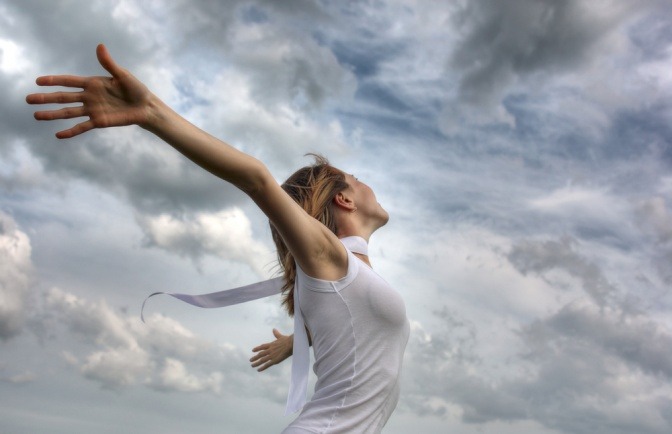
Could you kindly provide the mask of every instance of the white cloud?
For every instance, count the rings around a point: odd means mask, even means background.
[[[31,245],[28,236],[18,228],[13,218],[0,211],[0,339],[6,340],[20,333],[24,325],[26,315],[28,291],[32,282],[33,265],[31,259]]]
[[[617,195],[600,188],[591,188],[578,185],[574,186],[570,185],[551,191],[545,191],[542,196],[529,200],[527,205],[531,211],[548,222],[554,222],[560,227],[567,230],[581,230],[583,237],[588,238],[592,235],[598,237],[607,234],[613,239],[622,242],[632,239],[636,236],[633,232],[631,223],[635,210],[629,198],[624,195]]]
[[[516,422],[532,419],[547,428],[569,433],[587,433],[586,426],[575,421],[589,416],[595,423],[592,433],[628,433],[630,429],[645,433],[664,433],[667,425],[669,401],[660,398],[670,393],[671,347],[672,333],[663,325],[642,314],[632,315],[618,308],[602,308],[588,299],[578,302],[566,304],[557,311],[536,321],[520,323],[518,333],[511,327],[508,332],[520,341],[512,348],[499,347],[496,352],[488,351],[497,346],[497,338],[487,333],[485,328],[458,314],[445,311],[436,313],[444,327],[428,329],[414,322],[406,360],[403,405],[421,415],[433,414],[463,421],[468,424],[488,424],[491,428],[496,421]],[[612,422],[614,407],[622,410],[616,422]],[[510,369],[492,369],[505,360]]]
[[[108,347],[119,347],[133,349],[138,348],[137,340],[127,326],[127,320],[118,315],[103,299],[98,302],[90,302],[75,295],[57,288],[53,288],[47,293],[46,301],[48,306],[63,315],[64,324],[75,334],[91,342]]]
[[[379,186],[381,202],[391,204],[392,222],[373,240],[372,260],[377,270],[403,293],[414,329],[407,353],[402,401],[385,432],[611,433],[669,433],[671,282],[669,6],[664,2],[493,0],[448,3],[394,0],[385,3],[286,1],[88,2],[75,9],[56,2],[47,9],[37,1],[7,0],[0,4],[0,86],[8,90],[0,105],[0,207],[13,215],[14,228],[0,234],[0,330],[15,337],[2,342],[3,390],[16,406],[2,414],[10,422],[34,424],[24,431],[59,430],[54,425],[85,415],[92,426],[106,426],[96,411],[85,411],[106,402],[106,417],[131,412],[157,430],[177,431],[165,414],[131,408],[135,393],[165,392],[165,402],[183,408],[211,400],[205,419],[221,417],[220,399],[246,396],[278,413],[286,395],[288,364],[257,375],[247,364],[248,352],[220,341],[220,328],[197,313],[193,329],[162,315],[151,315],[146,325],[120,308],[136,288],[185,287],[195,280],[214,286],[241,262],[265,278],[274,255],[253,235],[267,228],[263,215],[241,212],[243,196],[136,128],[98,132],[72,141],[56,142],[53,133],[69,122],[35,123],[22,95],[36,90],[32,77],[44,73],[102,74],[93,54],[95,43],[105,42],[119,62],[141,77],[163,98],[200,127],[263,160],[277,174],[290,172],[308,150],[327,154],[344,169],[352,166]],[[39,276],[38,288],[62,287],[45,298],[49,309],[27,309],[30,276]],[[264,319],[254,305],[217,317],[226,328]],[[180,256],[205,262],[216,256],[232,263],[200,275]],[[36,426],[50,414],[41,404],[59,408],[48,429]],[[224,338],[243,344],[256,330]],[[141,228],[153,250],[138,248]],[[21,330],[41,330],[39,345]],[[107,399],[108,388],[130,399]],[[104,206],[97,198],[111,193],[115,198]],[[17,414],[45,414],[45,418],[21,418]],[[45,390],[59,380],[58,394]],[[85,395],[87,406],[70,405]],[[243,427],[248,414],[235,415]],[[65,368],[64,375],[41,375]],[[29,388],[11,382],[32,381]]]
[[[141,386],[164,392],[204,392],[220,394],[222,381],[227,380],[227,393],[245,395],[244,384],[256,372],[249,369],[246,355],[239,349],[230,345],[221,345],[202,339],[176,321],[157,314],[149,316],[146,324],[140,323],[137,317],[116,312],[103,301],[93,302],[55,288],[48,292],[47,306],[55,317],[49,320],[53,331],[58,334],[61,324],[84,344],[83,349],[86,353],[79,355],[73,354],[74,349],[62,351],[62,356],[67,363],[81,372],[82,376],[99,384],[105,389],[119,389]]]
[[[264,277],[268,274],[269,264],[273,263],[274,257],[263,244],[253,239],[250,222],[242,210],[238,208],[213,213],[200,213],[181,219],[165,214],[154,217],[140,217],[139,221],[148,238],[149,244],[190,258],[197,261],[204,255],[212,255],[223,259],[241,262],[250,266],[259,276]]]
[[[170,358],[164,360],[164,365],[159,375],[159,384],[153,386],[160,390],[173,390],[183,392],[197,392],[210,391],[216,394],[220,394],[223,374],[219,372],[214,372],[203,378],[199,378],[194,375],[188,373],[186,367],[181,361]]]
[[[29,67],[30,63],[24,55],[24,49],[18,45],[13,41],[8,39],[0,38],[0,71],[9,74],[18,74],[26,71]]]
[[[545,429],[571,433],[584,433],[585,427],[574,422],[577,418],[590,417],[602,426],[612,419],[612,407],[621,408],[618,426],[633,426],[640,432],[663,433],[666,426],[666,403],[658,398],[669,392],[671,332],[664,322],[637,308],[628,294],[635,291],[629,288],[619,288],[611,279],[618,276],[604,268],[609,262],[591,260],[592,245],[568,238],[555,241],[513,240],[481,229],[457,226],[454,231],[432,232],[431,239],[397,237],[390,257],[383,263],[405,264],[417,255],[424,259],[415,263],[413,272],[398,270],[399,275],[407,274],[421,277],[402,282],[400,289],[409,298],[416,294],[433,306],[432,315],[415,316],[405,364],[403,407],[423,416],[431,415],[493,429],[499,421],[514,424],[533,421]],[[554,209],[574,204],[599,206],[606,200],[604,195],[592,192],[575,193],[559,194],[543,206]],[[443,298],[430,289],[442,281],[450,297]],[[417,297],[413,296],[409,313],[418,312]],[[607,406],[597,397],[609,396],[612,402]],[[614,261],[620,256],[602,250]],[[631,267],[630,262],[617,265]]]
[[[7,153],[0,163],[0,187],[8,191],[12,191],[33,188],[39,185],[45,180],[42,168],[38,161],[28,150],[25,146],[17,145]]]
[[[619,211],[619,205],[616,198],[610,196],[603,191],[587,189],[579,187],[568,186],[554,191],[544,197],[530,201],[532,207],[546,212],[560,213],[566,216],[578,213],[594,216],[602,214],[605,209],[609,209]]]
[[[80,367],[82,374],[87,378],[97,382],[106,388],[115,389],[134,385],[143,378],[149,377],[153,369],[153,365],[147,352],[137,347],[114,347],[91,353]]]
[[[0,377],[0,381],[2,381],[17,385],[31,383],[35,381],[37,377],[33,372],[29,371],[24,371],[24,372],[9,376],[10,377]]]

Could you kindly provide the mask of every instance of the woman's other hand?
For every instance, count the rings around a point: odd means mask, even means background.
[[[253,350],[256,354],[250,359],[251,365],[254,368],[258,367],[257,371],[261,372],[272,366],[280,363],[292,355],[293,349],[293,335],[282,335],[277,329],[273,329],[273,333],[276,339],[274,341],[257,346]]]

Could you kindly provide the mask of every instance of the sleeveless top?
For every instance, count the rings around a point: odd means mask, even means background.
[[[311,334],[315,361],[313,369],[318,378],[312,399],[305,404],[299,416],[284,430],[283,434],[314,433],[379,433],[399,401],[399,381],[404,352],[410,329],[403,300],[396,291],[366,264],[348,250],[348,270],[346,276],[336,281],[327,281],[309,277],[297,266],[298,307]]]
[[[295,309],[294,322],[294,345],[292,363],[292,376],[287,402],[286,415],[302,409],[299,417],[282,433],[379,433],[397,404],[399,393],[399,379],[404,352],[410,329],[403,301],[399,294],[367,265],[351,252],[368,255],[367,242],[360,237],[341,238],[348,255],[348,268],[346,276],[336,281],[319,280],[306,275],[297,264],[297,274],[294,290]],[[143,311],[148,298],[160,294],[166,294],[198,307],[211,308],[228,306],[278,294],[283,286],[283,278],[279,277],[245,286],[201,295],[158,292],[149,295],[142,304],[141,317],[144,323]],[[318,379],[312,400],[305,404],[309,359],[309,350],[305,327],[311,331],[315,361],[313,369]]]

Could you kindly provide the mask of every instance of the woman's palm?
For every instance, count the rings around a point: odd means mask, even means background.
[[[81,106],[67,107],[55,110],[39,111],[35,113],[35,119],[42,120],[69,119],[87,116],[89,119],[70,128],[57,133],[57,138],[70,138],[88,131],[94,128],[105,128],[135,124],[142,125],[148,121],[148,105],[151,95],[147,87],[126,70],[118,66],[113,60],[104,46],[100,44],[97,49],[98,61],[113,76],[109,77],[85,77],[56,75],[39,77],[36,82],[39,86],[59,86],[83,89],[78,92],[61,92],[30,94],[26,99],[29,104],[58,104],[81,103]]]

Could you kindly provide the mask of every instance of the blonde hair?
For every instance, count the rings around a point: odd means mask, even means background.
[[[306,154],[313,156],[315,160],[313,164],[299,169],[284,182],[281,187],[291,197],[312,217],[319,221],[336,234],[337,230],[332,204],[336,194],[349,187],[343,172],[331,166],[325,157],[314,154]],[[271,223],[271,233],[277,249],[278,261],[284,273],[284,283],[282,291],[282,304],[287,310],[291,317],[294,313],[294,298],[293,289],[296,276],[296,265],[294,259],[279,233]]]

